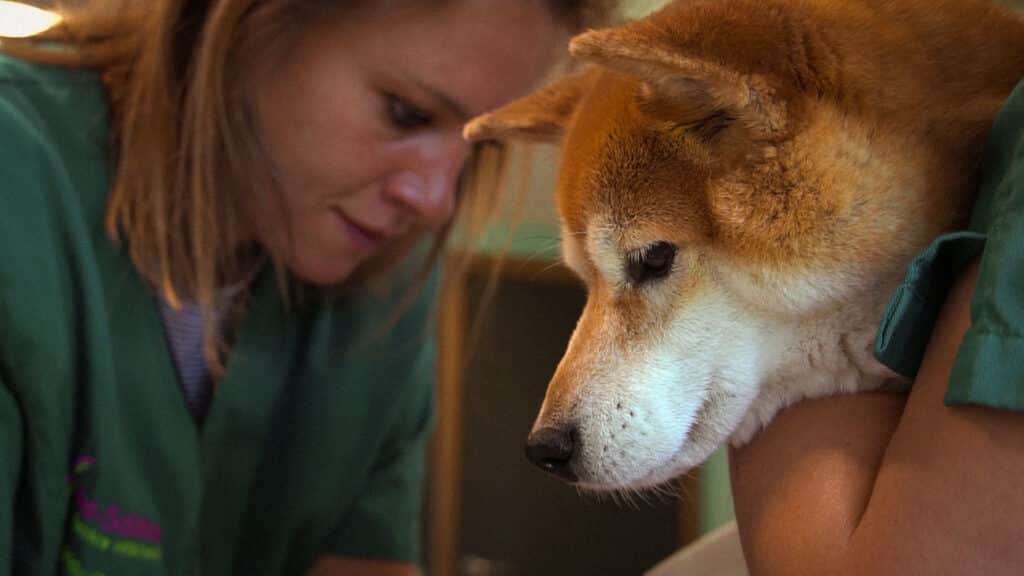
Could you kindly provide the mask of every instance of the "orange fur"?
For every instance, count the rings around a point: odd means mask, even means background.
[[[576,406],[599,385],[628,387],[615,370],[651,353],[671,334],[673,323],[710,290],[733,290],[745,308],[792,325],[858,305],[872,319],[912,255],[940,233],[963,223],[972,204],[982,146],[999,106],[1024,73],[1024,20],[983,0],[693,0],[676,2],[646,19],[577,36],[569,46],[574,55],[592,63],[591,69],[471,122],[465,131],[468,138],[562,139],[563,155],[557,198],[568,262],[589,285],[588,306],[552,383],[537,426],[555,426],[581,417]],[[680,248],[672,276],[656,288],[632,286],[622,271],[629,253],[664,241]],[[858,370],[870,372],[858,350],[848,354]],[[687,441],[711,425],[698,419]],[[588,472],[601,484],[594,463]],[[699,415],[710,410],[705,399]]]

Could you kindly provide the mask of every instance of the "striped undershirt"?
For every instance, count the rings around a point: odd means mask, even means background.
[[[195,422],[199,425],[203,423],[212,399],[213,383],[204,354],[203,326],[200,305],[189,302],[181,302],[177,310],[162,298],[158,297],[166,335],[177,372],[178,380],[188,408]]]
[[[173,307],[157,289],[154,294],[159,304],[165,332],[177,373],[179,385],[188,409],[197,425],[201,427],[213,399],[215,385],[204,354],[205,346],[201,306],[190,300],[180,299],[178,308]],[[213,298],[216,317],[214,320],[219,330],[224,331],[227,311],[244,296],[255,276],[263,268],[263,260],[259,258],[241,281],[218,289]]]

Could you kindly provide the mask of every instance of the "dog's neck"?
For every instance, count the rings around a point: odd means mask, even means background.
[[[802,399],[877,389],[882,387],[901,389],[908,384],[874,357],[874,346],[878,325],[896,283],[892,281],[891,285],[865,295],[857,301],[845,304],[832,313],[780,327],[776,332],[777,349],[774,355],[778,360],[767,368],[758,394],[740,425],[731,437],[731,442],[738,446],[746,443],[782,409]]]

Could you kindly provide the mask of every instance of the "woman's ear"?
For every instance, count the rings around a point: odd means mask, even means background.
[[[463,133],[465,139],[472,142],[486,140],[517,140],[556,143],[561,139],[567,124],[579,102],[589,89],[597,73],[597,69],[590,69],[562,78],[524,97],[514,101],[494,111],[474,118],[465,125]]]

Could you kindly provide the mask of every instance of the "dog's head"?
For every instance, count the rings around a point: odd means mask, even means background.
[[[642,21],[577,36],[569,46],[573,55],[591,66],[468,124],[468,139],[516,138],[562,143],[558,195],[564,262],[583,280],[589,293],[586,308],[550,385],[527,448],[533,460],[587,488],[638,487],[661,483],[702,462],[735,431],[769,378],[799,377],[801,366],[814,369],[817,339],[807,328],[852,306],[864,311],[843,315],[863,324],[839,328],[867,332],[878,322],[877,307],[911,255],[952,220],[963,201],[943,192],[964,184],[948,161],[924,135],[929,120],[894,116],[889,94],[904,94],[915,86],[891,87],[873,94],[883,62],[847,64],[819,36],[843,31],[803,25],[800,14],[761,8],[759,2],[696,2],[669,8]]]

